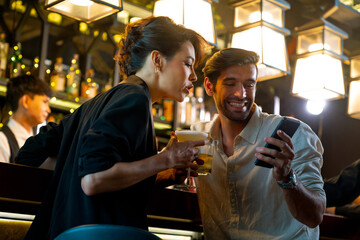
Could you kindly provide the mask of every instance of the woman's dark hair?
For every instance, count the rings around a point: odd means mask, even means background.
[[[32,98],[36,95],[46,95],[51,98],[52,93],[50,88],[48,84],[38,78],[31,75],[24,75],[18,77],[12,78],[8,81],[7,86],[6,101],[11,110],[14,112],[18,109],[18,104],[19,100],[23,95],[27,94]]]
[[[221,71],[231,66],[235,65],[239,65],[254,64],[256,68],[258,75],[258,69],[256,65],[259,60],[258,54],[254,52],[236,48],[229,48],[218,51],[214,54],[207,60],[204,68],[203,69],[204,77],[208,77],[213,86],[216,86],[217,80],[220,75]]]
[[[157,50],[168,59],[171,59],[186,41],[190,41],[194,47],[195,51],[195,68],[204,58],[206,49],[209,45],[203,37],[194,31],[186,28],[181,25],[175,24],[169,17],[150,17],[148,18],[142,19],[127,25],[125,32],[119,44],[119,51],[115,58],[119,64],[121,73],[124,77],[132,75],[142,68],[146,58],[153,50]]]

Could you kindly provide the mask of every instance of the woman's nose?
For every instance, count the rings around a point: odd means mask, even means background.
[[[190,77],[189,75],[190,81],[195,82],[193,81],[197,81],[197,76],[193,67],[190,75]]]

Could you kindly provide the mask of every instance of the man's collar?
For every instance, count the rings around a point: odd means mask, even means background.
[[[240,136],[248,142],[252,144],[254,144],[256,141],[258,134],[260,130],[261,122],[261,117],[260,119],[261,113],[261,111],[259,107],[254,103],[255,107],[255,110],[252,115],[249,121],[243,130],[240,134]]]
[[[254,103],[255,109],[250,119],[244,128],[237,137],[240,137],[253,145],[256,141],[257,137],[260,130],[261,122],[261,111],[259,107]],[[210,123],[206,125],[204,131],[209,132],[211,136],[215,139],[221,139],[221,127],[220,118],[217,114]]]

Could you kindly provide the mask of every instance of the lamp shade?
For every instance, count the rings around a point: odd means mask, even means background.
[[[335,99],[345,94],[343,78],[342,62],[338,59],[337,59],[325,54],[318,54],[302,58],[297,59],[296,64],[292,92],[296,95],[303,98],[312,100],[319,99]]]
[[[289,73],[289,68],[288,59],[285,41],[285,36],[289,34],[289,30],[284,28],[284,11],[290,8],[290,6],[287,2],[280,0],[253,0],[249,1],[242,1],[234,3],[233,6],[235,11],[234,28],[231,43],[231,47],[236,48],[240,48],[256,52],[260,57],[258,66],[259,72],[258,77],[258,81],[261,81],[270,79],[280,77]]]
[[[88,23],[92,22],[120,11],[123,9],[122,0],[45,0],[45,9],[56,12],[74,19]]]
[[[360,78],[360,52],[359,55],[354,56],[351,58],[350,67],[350,76],[353,80],[354,79]]]
[[[317,19],[297,29],[297,50],[296,48],[297,57],[292,88],[292,93],[297,96],[307,99],[314,100],[327,100],[341,98],[345,95],[342,61],[346,59],[346,57],[342,55],[343,49],[343,39],[347,37],[347,34],[340,29],[323,19]]]
[[[353,118],[360,119],[360,80],[356,80],[358,81],[351,81],[350,83],[348,103],[348,115]]]
[[[193,30],[197,32],[201,35],[211,44],[216,45],[216,38],[214,21],[212,7],[212,2],[207,0],[159,0],[155,2],[153,14],[155,16],[167,16],[171,18],[175,23],[184,25],[185,27]]]
[[[350,83],[349,87],[348,108],[348,115],[353,118],[360,119],[360,50],[355,52],[354,56],[351,57],[350,66],[350,76],[352,80]]]

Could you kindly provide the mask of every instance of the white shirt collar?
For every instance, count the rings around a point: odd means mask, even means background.
[[[12,131],[18,140],[20,138],[22,139],[26,139],[31,136],[33,135],[32,131],[28,132],[23,126],[11,117],[9,120],[8,124],[7,124],[8,126]]]

